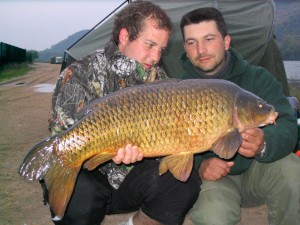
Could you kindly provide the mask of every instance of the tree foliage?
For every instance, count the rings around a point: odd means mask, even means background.
[[[26,54],[27,63],[31,63],[29,64],[34,63],[32,62],[36,59],[38,59],[39,55],[38,51],[34,50],[28,50],[27,49]]]

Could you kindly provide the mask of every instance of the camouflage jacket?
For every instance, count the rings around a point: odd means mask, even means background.
[[[77,113],[86,105],[96,99],[121,89],[157,79],[167,79],[166,73],[159,66],[153,66],[150,71],[145,71],[142,65],[136,61],[125,56],[119,51],[115,43],[109,41],[103,50],[98,50],[83,58],[75,62],[62,71],[57,81],[52,100],[52,111],[49,120],[49,129],[55,134],[67,129],[77,122],[76,117]],[[109,163],[99,168],[99,170],[107,175],[110,184],[117,189],[128,173],[130,167]]]

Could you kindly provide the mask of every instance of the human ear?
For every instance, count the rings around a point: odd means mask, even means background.
[[[227,51],[230,47],[231,41],[231,39],[230,35],[226,35],[224,38],[225,51],[226,49]]]
[[[128,42],[129,38],[129,34],[126,28],[122,28],[120,31],[119,36],[119,43],[123,45],[124,45]]]

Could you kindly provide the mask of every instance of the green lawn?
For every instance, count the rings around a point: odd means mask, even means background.
[[[6,65],[2,68],[0,70],[0,82],[2,82],[8,79],[24,75],[31,70],[32,70],[32,66],[31,68],[28,64],[24,63],[21,63],[23,64],[14,64]]]

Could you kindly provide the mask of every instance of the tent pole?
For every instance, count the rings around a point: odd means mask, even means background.
[[[69,50],[71,48],[77,43],[81,40],[88,34],[101,24],[109,17],[114,13],[120,8],[127,2],[127,4],[133,1],[131,0],[126,0],[122,3],[115,9],[110,13],[103,19],[92,28],[84,35],[74,43],[68,48],[66,49]]]
[[[68,50],[78,43],[80,41],[87,35],[97,27],[101,24],[109,17],[114,13],[126,3],[128,4],[132,2],[132,0],[126,0],[122,3],[115,9],[103,19],[93,27],[85,34],[74,43],[66,49]],[[64,69],[65,69],[66,65],[66,53],[64,50],[64,55],[62,64],[60,72]]]

